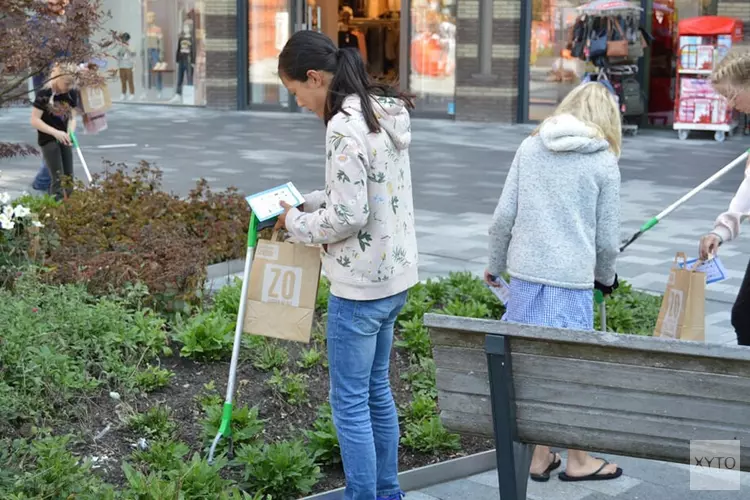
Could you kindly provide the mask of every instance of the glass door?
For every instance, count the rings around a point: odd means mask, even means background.
[[[277,73],[278,57],[284,45],[289,37],[293,22],[291,4],[297,0],[248,0],[248,75],[250,108],[257,108],[267,107],[290,109],[290,96],[279,80]]]

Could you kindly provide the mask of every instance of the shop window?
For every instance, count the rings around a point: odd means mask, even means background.
[[[108,71],[111,76],[109,88],[114,100],[170,104],[205,105],[205,28],[203,0],[104,0],[103,7],[112,14],[104,29],[114,31],[121,35],[121,40],[108,48]]]
[[[580,83],[586,71],[586,63],[570,54],[565,48],[579,12],[576,8],[591,0],[532,0],[532,18],[530,52],[529,102],[528,115],[529,121],[540,121],[548,117],[567,94]]]
[[[417,97],[417,111],[454,115],[455,111],[456,29],[456,0],[413,0],[411,8],[411,31],[410,46],[409,91]]]

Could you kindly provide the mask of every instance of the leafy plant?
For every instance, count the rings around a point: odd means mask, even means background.
[[[406,349],[412,355],[418,358],[431,357],[431,342],[427,328],[424,325],[422,317],[415,317],[409,320],[404,320],[399,323],[399,335],[402,339],[396,341],[395,346]]]
[[[327,312],[329,295],[330,295],[330,281],[326,277],[322,276],[320,278],[316,301],[315,310],[324,315]]]
[[[269,495],[273,498],[297,498],[310,492],[322,476],[313,456],[308,453],[302,441],[297,440],[266,444],[259,446],[243,446],[238,450],[236,462],[244,467],[244,478],[250,491]]]
[[[444,428],[438,415],[434,415],[430,418],[416,422],[407,423],[405,432],[401,441],[403,445],[414,450],[426,453],[436,453],[442,451],[454,451],[460,449],[460,440],[458,435],[450,433]]]
[[[232,436],[235,445],[253,443],[258,440],[263,432],[265,421],[259,418],[259,411],[257,407],[250,408],[246,405],[241,406],[234,406],[232,410]],[[223,405],[217,404],[205,408],[206,414],[206,418],[202,421],[204,441],[209,442],[216,436],[221,423],[223,410]]]
[[[94,395],[100,388],[115,391],[133,386],[140,363],[150,361],[160,354],[168,352],[164,320],[149,311],[130,311],[110,299],[96,300],[80,286],[53,286],[42,284],[32,272],[18,279],[13,290],[0,290],[0,331],[3,335],[0,356],[0,428],[5,422],[17,427],[30,420],[42,423],[47,417],[62,420],[75,416],[80,407],[80,398]]]
[[[218,360],[231,353],[235,323],[226,314],[215,311],[201,313],[188,319],[185,323],[177,326],[177,332],[175,339],[184,345],[179,352],[181,356],[194,358],[200,360]]]
[[[436,365],[432,358],[421,358],[418,363],[410,365],[408,371],[401,376],[408,384],[413,394],[421,394],[433,398],[437,397],[436,380]]]
[[[216,389],[214,380],[203,385],[201,392],[194,397],[204,411],[208,411],[209,407],[222,405],[223,399]]]
[[[138,413],[132,416],[128,421],[128,426],[141,437],[147,437],[153,440],[169,441],[177,434],[177,425],[171,418],[171,408],[161,405],[156,405],[148,410],[144,413]]]
[[[136,387],[146,392],[151,392],[160,388],[167,387],[174,376],[174,373],[167,369],[164,369],[150,364],[147,368],[137,373],[134,382]]]
[[[19,439],[14,441],[6,440],[0,441],[0,498],[9,499],[93,498],[106,500],[114,498],[114,492],[111,487],[103,482],[92,470],[92,461],[75,455],[69,449],[73,443],[70,435],[64,436],[35,436],[32,440]]]
[[[307,369],[311,369],[317,365],[322,363],[323,357],[322,352],[317,349],[313,347],[309,349],[304,349],[301,351],[300,358],[297,362],[297,364],[300,368]]]
[[[631,285],[623,281],[615,292],[605,300],[607,311],[607,330],[613,332],[652,336],[655,329],[658,316],[662,301],[662,297],[658,295],[653,295],[633,290]],[[595,326],[597,330],[601,328],[599,307],[595,307]]]
[[[212,307],[214,311],[220,312],[232,318],[236,318],[239,311],[239,305],[241,296],[242,280],[236,277],[231,284],[228,284],[220,288],[213,297],[213,302]]]
[[[132,459],[147,466],[147,469],[152,472],[162,472],[179,469],[184,458],[190,451],[189,447],[184,443],[170,439],[165,441],[154,441],[149,444],[147,450],[137,450],[132,453]]]
[[[428,394],[422,393],[416,393],[410,403],[401,408],[401,416],[409,423],[419,423],[431,418],[437,414],[437,407],[436,400]]]
[[[246,498],[231,480],[222,478],[220,472],[227,464],[226,458],[218,457],[213,464],[208,464],[196,452],[188,462],[180,462],[177,468],[162,472],[153,472],[146,474],[135,469],[128,463],[123,463],[123,469],[128,485],[128,489],[124,496],[129,499],[148,500],[179,499],[209,499],[224,500]]]
[[[26,194],[16,198],[13,202],[14,205],[21,205],[26,207],[33,213],[38,215],[41,220],[52,210],[60,206],[62,202],[55,199],[55,197],[45,193],[46,194],[38,195]]]
[[[269,371],[275,369],[280,369],[286,366],[288,362],[288,351],[273,341],[264,340],[263,344],[258,347],[252,355],[253,359],[252,363],[255,368],[262,371]]]
[[[479,302],[470,300],[465,302],[459,299],[454,299],[445,306],[440,312],[447,315],[474,318],[486,318],[490,317],[490,310],[486,303]]]
[[[308,442],[308,447],[317,463],[324,465],[336,464],[341,462],[341,454],[339,442],[332,416],[332,411],[329,403],[325,403],[319,407],[317,417],[313,424],[312,430],[305,430],[304,434]]]
[[[300,404],[308,400],[307,389],[307,378],[304,374],[284,373],[275,368],[273,375],[267,380],[267,384],[276,392],[285,397],[287,403],[294,405]]]

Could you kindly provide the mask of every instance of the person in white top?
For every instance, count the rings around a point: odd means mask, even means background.
[[[740,231],[740,224],[750,216],[750,158],[745,169],[745,177],[729,206],[727,211],[719,215],[715,222],[713,230],[701,238],[699,249],[700,259],[709,259],[717,254],[719,246],[736,238]],[[728,105],[741,112],[750,113],[750,51],[731,53],[717,66],[712,75],[712,83],[716,91],[723,95],[728,101]],[[731,313],[731,321],[737,335],[738,344],[742,346],[750,346],[750,263]]]

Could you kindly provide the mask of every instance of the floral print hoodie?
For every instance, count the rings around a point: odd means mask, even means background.
[[[353,300],[376,300],[403,292],[418,282],[418,255],[415,229],[411,174],[408,148],[411,141],[410,115],[401,99],[379,97],[373,99],[373,107],[381,127],[380,133],[371,133],[366,125],[358,96],[348,96],[344,101],[341,112],[332,117],[327,126],[326,137],[326,189],[305,195],[304,212],[291,208],[286,219],[287,229],[295,241],[322,245],[323,268],[331,282],[331,293],[337,297]]]

